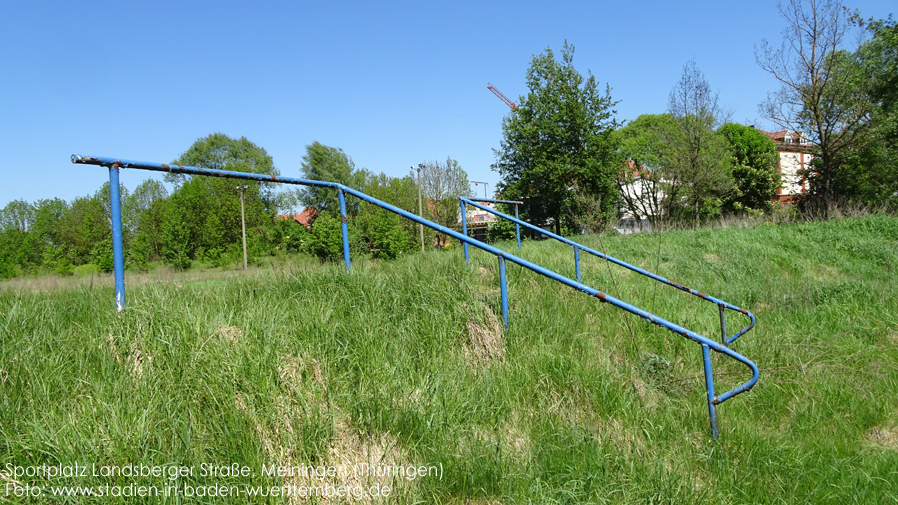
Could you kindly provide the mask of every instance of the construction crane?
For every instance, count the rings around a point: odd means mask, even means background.
[[[494,86],[488,82],[487,87],[492,92],[507,105],[513,110],[517,109],[517,105],[503,94]]]

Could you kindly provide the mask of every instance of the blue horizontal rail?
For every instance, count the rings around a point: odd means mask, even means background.
[[[462,233],[467,236],[467,218],[465,205],[465,201],[474,202],[502,203],[507,204],[514,204],[515,218],[518,218],[518,205],[524,203],[521,201],[515,201],[480,198],[472,198],[470,199],[460,199],[461,209]],[[516,230],[517,246],[519,250],[521,249],[520,226],[516,224]],[[469,261],[469,252],[467,242],[463,245],[466,264]]]
[[[759,380],[759,370],[756,364],[741,354],[720,343],[598,290],[490,245],[423,218],[344,185],[336,183],[242,172],[127,160],[115,158],[72,155],[71,160],[73,164],[87,164],[107,167],[110,171],[110,184],[118,187],[118,172],[124,168],[183,174],[220,177],[267,182],[334,188],[340,196],[343,230],[344,260],[348,271],[351,267],[349,254],[344,192],[390,211],[496,256],[499,261],[503,314],[507,327],[508,321],[507,293],[505,278],[505,262],[509,261],[615,306],[703,345],[709,411],[714,439],[719,435],[715,406],[739,394],[750,390]],[[713,377],[710,373],[710,350],[726,355],[745,365],[753,375],[748,381],[720,395],[713,395]],[[120,313],[125,309],[124,267],[122,259],[120,199],[111,191],[111,206],[119,211],[113,210],[113,231],[114,253],[120,257],[114,262],[115,268],[116,307]]]
[[[730,303],[685,286],[601,252],[593,249],[564,237],[548,231],[521,220],[517,216],[513,217],[491,208],[477,203],[478,199],[471,199],[464,197],[459,197],[463,210],[465,204],[471,205],[477,208],[493,214],[499,217],[513,222],[518,226],[523,226],[566,244],[570,245],[574,248],[575,258],[575,264],[578,282],[580,279],[579,252],[583,251],[662,283],[676,288],[717,305],[720,309],[722,332],[722,343],[729,345],[754,327],[756,321],[755,317],[751,312]],[[724,309],[729,309],[749,317],[749,324],[732,336],[727,337]],[[499,203],[509,203],[500,200]]]

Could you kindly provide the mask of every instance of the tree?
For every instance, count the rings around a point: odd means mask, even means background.
[[[156,202],[168,198],[168,191],[162,183],[153,179],[147,179],[137,186],[133,193],[129,194],[122,199],[123,226],[128,229],[130,235],[136,235],[139,230],[142,217],[148,212],[150,212]]]
[[[776,190],[782,186],[782,178],[778,172],[779,154],[775,144],[769,137],[753,127],[734,123],[727,123],[720,128],[719,133],[726,139],[733,162],[733,177],[735,184],[734,193],[723,202],[727,211],[765,211],[772,208],[772,197],[776,194]]]
[[[624,208],[642,224],[642,219],[659,220],[668,206],[664,199],[676,199],[680,187],[672,187],[665,173],[667,161],[670,156],[668,140],[674,135],[676,124],[670,114],[645,114],[614,132],[614,141],[618,146],[623,160],[619,169],[617,180],[618,189]]]
[[[732,186],[730,159],[725,142],[715,131],[723,122],[724,113],[719,106],[717,93],[713,92],[701,72],[692,61],[685,65],[682,77],[669,96],[669,110],[676,126],[668,140],[670,148],[667,164],[667,171],[674,185],[681,185],[687,208],[691,209],[696,229],[700,226],[701,214],[715,215],[720,210],[723,198]]]
[[[136,188],[126,201],[124,207],[129,209],[127,213],[132,217],[129,221],[132,226],[131,233],[132,239],[127,250],[129,260],[137,266],[143,269],[148,269],[151,260],[157,260],[163,258],[163,246],[164,242],[163,227],[164,218],[168,201],[168,193],[165,187],[157,181],[148,178]]]
[[[327,146],[316,141],[306,147],[306,154],[303,158],[301,169],[302,177],[306,179],[340,183],[357,190],[361,190],[365,182],[365,170],[357,170],[352,160],[342,149]],[[300,198],[304,205],[316,208],[319,212],[339,216],[340,212],[338,194],[335,189],[326,187],[308,186],[300,191]],[[355,198],[345,198],[345,203],[348,215],[358,215],[360,208],[360,201]]]
[[[57,263],[61,262],[66,265],[70,265],[74,258],[70,247],[63,242],[63,219],[70,209],[69,204],[60,198],[38,200],[34,205],[35,211],[35,219],[28,237],[29,247],[31,256],[29,262],[34,265],[39,263],[43,266],[52,267]]]
[[[271,189],[263,183],[204,176],[180,177],[176,190],[165,206],[165,214],[162,218],[163,254],[168,262],[180,268],[187,268],[192,260],[206,260],[216,264],[236,256],[241,239],[241,219],[240,192],[236,189],[236,185],[245,185],[245,219],[248,233],[269,223],[274,200]],[[243,137],[234,139],[220,133],[199,139],[172,164],[273,175],[279,175],[272,159],[265,150]]]
[[[72,263],[78,265],[94,262],[94,248],[96,244],[111,239],[111,229],[108,214],[101,198],[102,194],[99,190],[95,195],[76,198],[61,217],[59,225],[60,239],[63,248],[67,249]]]
[[[236,139],[221,133],[214,133],[196,140],[187,151],[181,154],[172,164],[176,164],[223,170],[255,173],[276,176],[280,174],[274,164],[273,159],[263,148],[243,137]],[[270,211],[274,200],[273,189],[269,184],[263,183],[259,189],[259,194],[266,206],[266,210]],[[175,174],[166,174],[166,181],[175,184],[176,188],[194,176]],[[200,177],[207,180],[224,180],[210,177]],[[260,184],[248,181],[240,184]]]
[[[894,160],[898,160],[898,25],[892,20],[874,20],[862,21],[856,13],[851,19],[865,29],[873,37],[862,44],[855,55],[860,77],[866,83],[871,111],[867,129],[855,148],[850,150],[846,156],[844,170],[839,170],[834,185],[849,199],[868,205],[881,205],[889,202],[898,203],[898,168]]]
[[[505,199],[524,200],[523,213],[535,222],[554,221],[556,231],[560,233],[563,217],[570,224],[567,210],[571,201],[571,192],[574,188],[599,200],[604,214],[610,221],[616,213],[617,193],[616,183],[617,159],[611,135],[618,123],[612,118],[614,105],[607,87],[603,95],[598,89],[598,84],[591,72],[586,79],[573,67],[574,47],[565,42],[560,63],[549,48],[542,54],[533,57],[527,73],[528,95],[519,99],[519,106],[502,120],[503,138],[500,149],[495,151],[496,161],[492,166],[502,177],[499,188]]]
[[[459,165],[457,161],[448,156],[446,162],[431,161],[424,163],[421,172],[421,191],[424,201],[425,217],[442,226],[453,228],[457,227],[460,208],[458,197],[466,197],[471,196],[470,184],[466,173]],[[437,234],[436,239],[439,245],[443,246],[446,236],[442,234]],[[409,177],[416,177],[413,170]]]
[[[33,206],[24,200],[14,200],[6,205],[3,209],[0,209],[0,231],[3,231],[15,229],[24,232],[28,232],[35,218],[35,211]]]
[[[359,215],[356,220],[375,258],[393,258],[401,253],[410,251],[416,244],[416,225],[413,221],[400,218],[395,214],[368,202],[362,202]],[[390,177],[382,173],[377,175],[367,172],[364,192],[373,197],[417,215],[418,192],[416,180],[410,176],[399,178]]]
[[[807,135],[807,139],[813,146],[814,161],[806,176],[809,185],[803,204],[817,211],[825,218],[839,191],[836,182],[845,168],[844,158],[866,134],[871,107],[866,90],[870,83],[865,79],[860,79],[852,61],[845,52],[840,50],[851,29],[847,13],[839,0],[791,0],[785,5],[780,5],[779,10],[786,23],[781,48],[775,49],[764,39],[760,50],[756,50],[756,59],[761,68],[772,75],[780,84],[780,89],[772,94],[760,106],[761,113],[782,128]]]

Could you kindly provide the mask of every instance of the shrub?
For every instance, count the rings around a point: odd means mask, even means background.
[[[335,261],[342,258],[343,252],[341,221],[339,217],[335,217],[329,214],[323,213],[315,220],[309,242],[309,252],[323,260]],[[348,225],[350,248],[351,253],[358,254],[364,250],[364,240],[353,220],[349,220]]]
[[[394,259],[400,254],[409,250],[410,246],[408,234],[403,226],[399,216],[386,210],[380,209],[377,213],[371,229],[370,239],[372,255],[376,258],[389,259]]]

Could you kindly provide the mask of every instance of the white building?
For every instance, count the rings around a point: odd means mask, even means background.
[[[773,140],[776,144],[780,159],[778,168],[783,180],[783,186],[778,189],[776,194],[773,198],[774,201],[789,202],[807,190],[806,180],[802,174],[807,168],[812,159],[811,150],[812,146],[803,134],[785,131],[769,132],[758,129]]]

